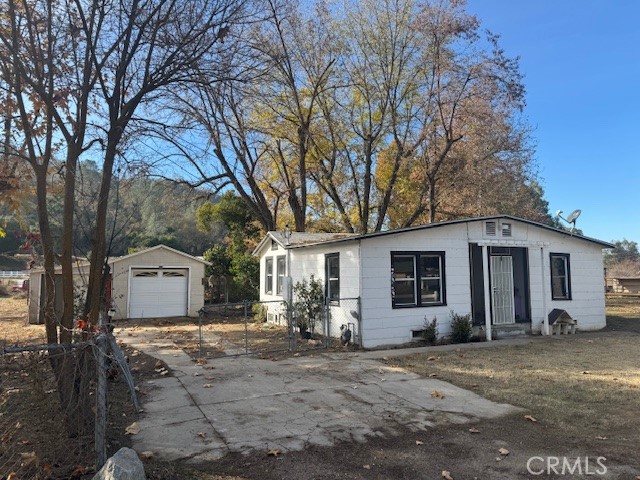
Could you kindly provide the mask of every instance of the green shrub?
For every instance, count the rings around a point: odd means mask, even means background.
[[[298,327],[301,332],[309,330],[313,333],[315,329],[316,322],[321,321],[324,307],[324,288],[321,280],[316,280],[312,275],[308,283],[306,279],[296,283],[293,287],[293,292],[295,299],[293,306],[294,313]]]
[[[264,304],[258,303],[254,303],[252,306],[252,311],[254,320],[257,322],[265,322],[267,317],[267,308]]]
[[[423,325],[423,338],[425,342],[431,345],[435,345],[437,341],[438,337],[437,320],[435,316],[431,321],[427,320],[426,315]]]
[[[453,343],[467,343],[470,341],[472,334],[472,329],[471,314],[461,315],[451,311],[450,315],[451,317],[451,339]]]

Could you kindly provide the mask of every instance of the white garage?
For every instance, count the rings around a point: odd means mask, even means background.
[[[130,281],[129,308],[129,318],[147,318],[181,316],[187,316],[188,312],[189,286],[189,268],[173,268],[169,269],[161,268],[132,268]]]
[[[124,256],[108,259],[111,271],[110,297],[115,319],[136,318],[153,318],[186,316],[197,317],[198,311],[204,304],[204,284],[206,261],[164,245],[160,245]],[[43,270],[32,270],[30,277],[30,296],[29,319],[31,323],[41,323],[43,317],[41,304],[43,277]],[[88,263],[76,264],[74,275],[77,288],[82,289],[89,270]],[[59,310],[60,314],[62,307],[60,291]]]

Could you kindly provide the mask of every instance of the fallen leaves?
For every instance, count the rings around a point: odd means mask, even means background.
[[[480,430],[476,429],[475,427],[471,427],[470,429],[469,427],[469,432],[472,433],[480,433]]]
[[[282,454],[281,450],[277,449],[269,449],[268,451],[267,449],[266,455],[269,456],[277,457],[281,454]]]
[[[146,460],[150,460],[153,458],[154,454],[152,451],[143,451],[138,454],[141,459]]]
[[[133,422],[133,423],[126,427],[125,430],[125,434],[128,435],[137,435],[140,431],[140,427],[138,423],[137,422]]]
[[[536,423],[537,421],[538,420],[534,417],[530,415],[525,415],[524,418],[529,421],[533,423]]]
[[[199,437],[204,439],[206,437],[206,433],[204,432],[198,432],[198,435]]]
[[[433,361],[437,360],[437,357],[433,356],[431,356],[427,358],[427,361]]]
[[[440,392],[436,390],[435,389],[432,393],[431,391],[431,397],[441,399],[445,398],[444,397],[444,395]]]
[[[503,456],[505,456],[509,455],[510,451],[505,448],[501,447],[503,448],[498,449],[498,453]]]
[[[367,464],[366,464],[362,466],[364,467],[362,468],[369,470],[371,469],[371,465]]]
[[[212,388],[213,386],[213,384],[209,383],[205,383],[207,384],[203,384],[202,387],[205,388]]]
[[[424,443],[423,441],[417,440],[415,441],[416,445],[423,445]]]
[[[442,478],[443,478],[446,480],[453,480],[453,477],[452,477],[450,472],[445,470],[443,470],[441,474]]]
[[[33,464],[37,466],[38,464],[39,466],[39,459],[35,451],[30,451],[32,452],[26,452],[20,453],[21,461],[23,466],[27,466]]]

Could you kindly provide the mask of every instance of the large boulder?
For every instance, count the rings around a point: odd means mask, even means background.
[[[107,460],[105,464],[93,478],[92,480],[146,480],[144,469],[142,462],[135,451],[129,448],[123,447]]]

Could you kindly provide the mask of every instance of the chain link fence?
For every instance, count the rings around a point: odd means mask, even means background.
[[[25,479],[74,478],[93,472],[101,467],[107,459],[108,414],[121,416],[123,412],[108,412],[110,388],[116,387],[115,382],[107,383],[109,378],[120,378],[129,388],[135,411],[139,411],[132,378],[124,356],[111,335],[99,335],[91,340],[68,345],[16,346],[0,348],[0,479],[20,480]]]
[[[50,346],[45,350],[35,347],[16,347],[1,353],[0,359],[0,478],[26,479],[55,478],[82,474],[93,469],[95,464],[94,446],[95,406],[95,361],[93,345],[87,343],[73,345],[72,350]]]
[[[360,345],[360,305],[359,298],[344,298],[326,304],[318,318],[306,329],[302,328],[303,323],[296,316],[295,308],[283,301],[256,302],[252,301],[207,305],[200,311],[198,332],[199,338],[199,355],[203,358],[214,358],[239,355],[256,355],[261,356],[281,352],[296,352],[333,347],[341,344]]]

